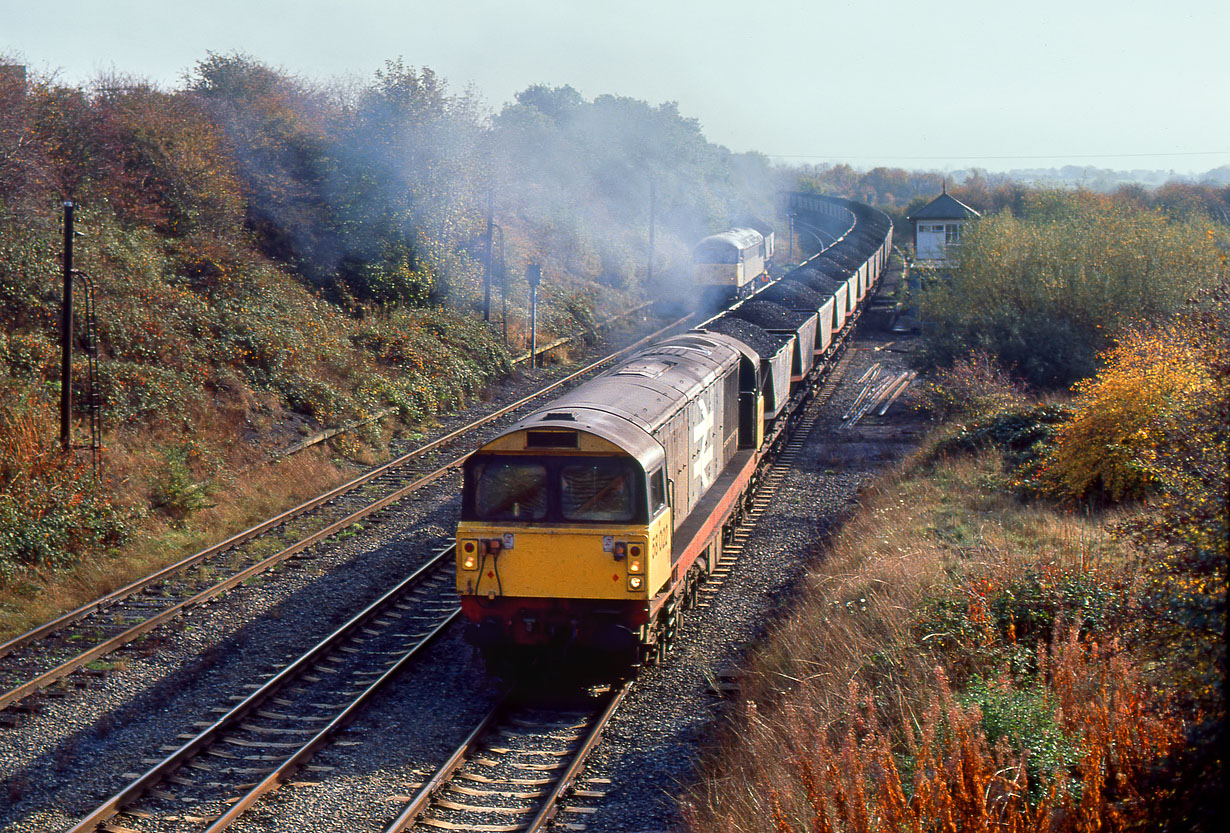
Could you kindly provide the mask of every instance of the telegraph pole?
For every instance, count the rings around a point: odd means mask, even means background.
[[[489,186],[487,210],[486,247],[486,260],[484,302],[484,321],[489,322],[491,315],[491,300],[493,276],[493,188]]]
[[[74,203],[66,200],[63,204],[64,211],[63,290],[61,321],[61,376],[60,431],[63,450],[67,453],[71,451],[72,370],[73,304],[73,267]]]
[[[656,188],[654,182],[650,181],[650,188],[649,215],[649,251],[647,273],[647,283],[652,283],[653,279],[653,264],[655,244],[655,204]]]

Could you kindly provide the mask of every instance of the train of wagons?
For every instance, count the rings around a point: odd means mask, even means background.
[[[748,506],[760,472],[785,441],[791,425],[835,361],[887,263],[892,243],[892,224],[884,213],[844,199],[796,193],[787,196],[798,229],[815,235],[826,247],[778,280],[762,282],[773,239],[753,229],[739,229],[706,239],[697,248],[697,278],[739,300],[748,285],[758,290],[694,330],[662,340],[530,414],[470,455],[464,467],[461,518],[456,531],[456,580],[469,641],[483,651],[490,667],[507,670],[544,653],[636,662],[654,659],[673,639],[680,614],[715,563]]]

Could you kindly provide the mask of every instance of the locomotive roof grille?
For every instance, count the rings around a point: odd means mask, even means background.
[[[616,371],[613,375],[620,376],[642,376],[648,378],[656,378],[677,364],[677,362],[669,360],[645,360],[628,364]]]
[[[576,418],[574,414],[570,412],[549,412],[540,419],[543,421],[552,420],[571,421],[575,422]]]

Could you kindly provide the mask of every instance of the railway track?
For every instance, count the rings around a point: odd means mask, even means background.
[[[255,690],[212,722],[204,722],[198,734],[180,736],[184,743],[164,757],[143,760],[151,767],[143,774],[131,773],[132,782],[73,826],[70,833],[93,831],[222,831],[258,803],[262,796],[290,780],[375,694],[418,659],[422,652],[449,628],[461,611],[453,587],[454,548],[449,546],[398,585]]]
[[[33,708],[25,700],[77,671],[106,665],[106,656],[158,629],[189,610],[214,599],[242,583],[324,543],[337,534],[407,498],[461,467],[466,452],[440,462],[439,457],[458,445],[472,446],[477,433],[514,419],[519,411],[540,397],[589,374],[690,321],[690,315],[511,404],[440,437],[311,500],[0,645],[0,712]]]
[[[535,833],[544,829],[560,812],[562,799],[569,795],[600,797],[598,792],[573,789],[589,755],[598,744],[603,731],[632,687],[631,681],[576,697],[560,705],[536,697],[523,702],[513,693],[490,712],[416,793],[383,833],[442,830]]]
[[[202,721],[199,734],[179,736],[185,742],[163,758],[143,759],[151,768],[78,822],[68,833],[95,831],[223,831],[260,803],[261,797],[289,781],[381,688],[412,663],[460,614],[453,582],[453,547],[447,548],[357,616],[262,685],[214,722]],[[386,833],[411,830],[539,831],[561,813],[562,801],[569,797],[568,815],[587,812],[576,802],[601,797],[601,790],[575,788],[586,759],[632,686],[630,681],[560,702],[557,696],[545,698],[511,694],[484,718],[386,828]],[[706,582],[700,586],[699,607],[707,607],[704,596],[718,591],[733,567],[756,520],[771,503],[785,473],[804,444],[822,406],[843,379],[851,355],[845,352],[832,368],[819,391],[805,405],[795,427],[767,469],[743,519]],[[556,827],[582,826],[556,821]]]

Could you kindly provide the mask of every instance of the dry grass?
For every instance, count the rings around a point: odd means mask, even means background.
[[[944,460],[928,470],[915,463],[885,478],[863,499],[863,509],[840,531],[795,604],[751,659],[731,723],[707,753],[700,780],[683,799],[684,814],[695,831],[1053,830],[1117,829],[1141,818],[1143,799],[1134,788],[1138,775],[1174,742],[1178,731],[1140,671],[1140,663],[1117,643],[1113,628],[1127,618],[1138,574],[1132,554],[1108,533],[1109,517],[1089,518],[1021,504],[1004,490],[997,457]]]
[[[0,640],[7,639],[147,575],[302,502],[353,477],[356,472],[333,459],[327,447],[321,445],[277,462],[254,465],[239,476],[228,477],[225,489],[211,495],[212,506],[193,513],[190,524],[177,525],[162,515],[150,515],[128,545],[114,553],[83,560],[65,571],[30,571],[8,586],[4,605],[0,606]],[[128,476],[135,479],[140,476],[134,463]],[[148,460],[145,455],[134,455],[134,459]]]

